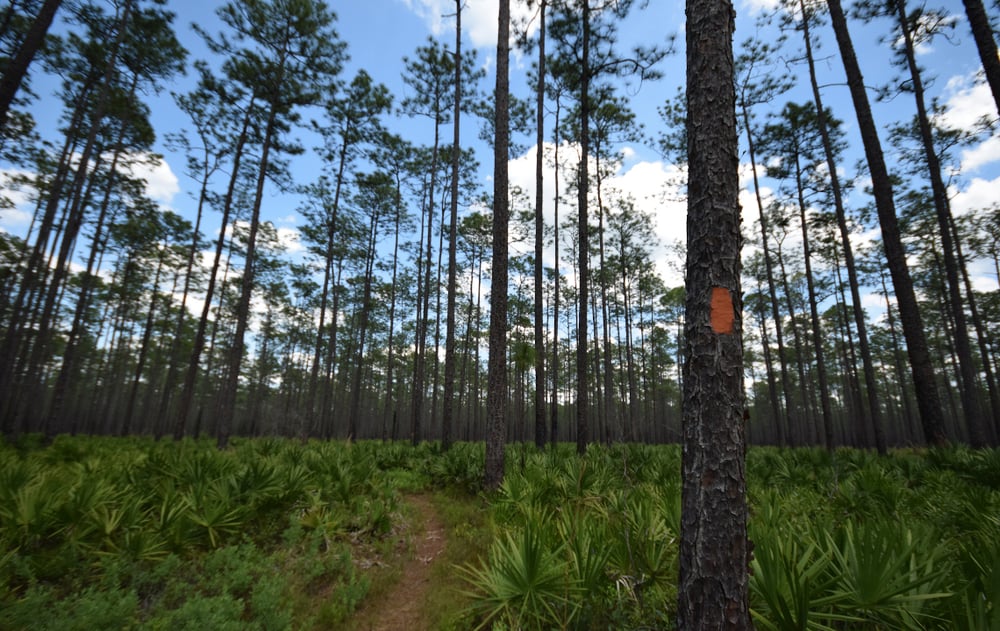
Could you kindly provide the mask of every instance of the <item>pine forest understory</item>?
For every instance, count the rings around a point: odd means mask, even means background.
[[[168,0],[12,0],[0,8],[2,212],[24,214],[23,228],[0,230],[0,417],[4,436],[78,434],[213,438],[223,447],[235,436],[410,441],[483,441],[486,435],[494,205],[487,166],[496,132],[493,69],[461,28],[469,7],[457,1],[449,18],[459,26],[420,43],[393,68],[351,65],[352,34],[338,32],[337,4],[310,0],[237,0],[218,4],[219,30],[186,26]],[[950,204],[964,180],[962,151],[996,139],[996,108],[970,128],[949,127],[934,76],[924,68],[920,50],[961,37],[973,63],[980,64],[963,5],[894,1],[853,3],[846,16],[838,1],[781,0],[757,15],[756,37],[737,34],[735,93],[742,173],[742,315],[747,435],[750,445],[887,448],[963,443],[976,448],[1000,444],[1000,202],[954,213]],[[683,245],[661,241],[656,222],[677,222],[623,188],[617,175],[636,146],[675,166],[676,180],[656,197],[663,206],[684,199],[687,140],[679,42],[627,40],[621,25],[641,18],[641,2],[534,0],[511,27],[526,75],[512,84],[509,159],[537,159],[533,189],[510,186],[506,319],[506,435],[509,442],[674,443],[681,441],[685,286],[665,270],[683,267]],[[182,209],[162,204],[149,192],[148,177],[168,148],[187,198]],[[984,79],[1000,104],[996,41],[997,5],[967,0],[982,12]],[[851,70],[859,66],[892,66],[886,82],[873,86]],[[185,120],[159,129],[157,110],[167,99]],[[892,100],[893,120],[871,120],[880,97]],[[277,217],[297,215],[298,237],[290,242]],[[55,128],[35,122],[41,106],[60,112]],[[658,115],[637,112],[639,95],[655,97]],[[195,59],[184,46],[195,39],[207,56]],[[881,53],[856,58],[854,43]]]

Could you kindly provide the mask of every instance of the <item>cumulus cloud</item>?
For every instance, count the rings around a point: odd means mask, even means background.
[[[1000,136],[990,136],[987,140],[970,149],[963,150],[961,156],[961,168],[964,173],[973,172],[977,171],[985,165],[1000,161]]]
[[[304,252],[305,249],[301,242],[301,234],[299,230],[291,227],[280,227],[276,229],[279,242],[288,253],[293,254]]]
[[[779,0],[743,0],[740,5],[745,11],[751,15],[756,15],[760,13],[768,13],[772,12],[781,4]]]
[[[956,215],[960,215],[979,211],[997,206],[1000,202],[997,192],[1000,188],[1000,176],[990,180],[975,177],[963,191],[951,190],[952,198],[951,208]]]
[[[23,236],[31,222],[33,214],[31,210],[31,204],[28,192],[4,183],[1,195],[5,198],[0,206],[0,231]],[[30,175],[26,172],[13,170],[0,170],[0,181],[7,183],[15,178]]]
[[[132,177],[142,179],[146,184],[145,193],[152,200],[165,204],[170,204],[180,189],[178,179],[168,163],[160,157],[144,153],[132,155],[127,170]]]
[[[686,205],[676,185],[683,173],[678,167],[659,161],[640,160],[626,165],[604,181],[602,186],[606,192],[618,191],[621,196],[634,200],[636,209],[648,214],[652,221],[651,229],[658,243],[652,254],[656,267],[669,286],[682,283],[682,275],[674,246],[684,241],[686,232]],[[510,184],[523,189],[530,200],[534,200],[536,147],[532,146],[522,155],[511,161],[509,167]],[[559,147],[560,160],[564,165],[560,173],[560,189],[564,196],[566,183],[572,175],[578,153],[576,146],[568,143]],[[545,203],[544,218],[548,226],[553,224],[555,187],[554,175],[550,165],[546,171],[543,186]],[[575,200],[563,200],[560,207],[560,223],[577,210]],[[553,144],[547,143],[542,147],[550,161],[556,148]],[[551,248],[547,248],[545,265],[553,265]],[[633,157],[637,155],[634,149],[623,150],[622,156]],[[564,259],[561,264],[564,270],[570,266]]]
[[[498,0],[477,0],[466,5],[462,15],[463,30],[475,48],[490,48],[495,49],[497,40],[497,19],[499,4]],[[403,4],[425,22],[429,31],[436,37],[440,36],[449,31],[454,32],[455,1],[451,0],[402,0]],[[524,3],[516,2],[511,5],[512,22],[517,23],[527,20],[532,14]],[[535,26],[528,30],[533,33]]]
[[[958,129],[972,129],[985,117],[995,117],[994,102],[989,86],[983,81],[979,80],[976,74],[970,75],[958,75],[949,79],[944,89],[943,94],[945,110],[943,117],[943,123],[950,127]]]

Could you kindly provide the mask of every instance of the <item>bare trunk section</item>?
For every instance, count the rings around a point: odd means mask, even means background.
[[[942,411],[922,321],[911,278],[896,216],[892,185],[873,118],[863,79],[840,0],[828,0],[831,19],[845,69],[872,179],[872,184],[888,266],[891,274],[910,362],[920,416],[926,442],[931,445],[942,445],[948,442],[943,428]]]
[[[752,628],[748,600],[748,568],[750,553],[747,529],[742,321],[742,296],[740,280],[740,212],[732,37],[736,15],[729,0],[687,0],[688,196],[685,331],[682,491],[678,627],[681,631]]]

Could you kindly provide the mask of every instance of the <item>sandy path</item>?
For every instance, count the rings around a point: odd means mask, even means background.
[[[368,602],[356,613],[354,629],[361,631],[425,631],[429,629],[424,608],[426,598],[431,588],[431,576],[432,564],[445,548],[445,526],[427,495],[413,495],[406,500],[414,509],[413,523],[409,526],[413,529],[413,555],[403,563],[400,580],[386,594],[378,598],[376,602]]]

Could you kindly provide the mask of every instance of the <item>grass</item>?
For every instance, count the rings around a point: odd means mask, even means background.
[[[156,442],[141,438],[61,437],[47,447],[29,437],[17,445],[0,443],[0,629],[344,629],[361,603],[390,591],[406,554],[407,495],[427,492],[448,531],[447,547],[433,569],[433,589],[423,615],[433,629],[672,628],[676,597],[677,547],[680,518],[680,449],[676,446],[595,446],[579,458],[568,444],[540,453],[531,446],[517,448],[500,491],[486,495],[480,490],[484,453],[481,444],[458,444],[444,453],[437,444],[303,442],[279,439],[234,440],[231,450],[219,453],[209,441]],[[885,457],[849,450],[750,448],[747,463],[751,534],[755,547],[750,606],[759,629],[940,629],[1000,631],[1000,451],[955,447],[943,450],[898,450]]]

